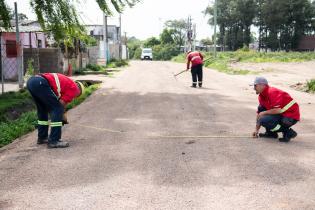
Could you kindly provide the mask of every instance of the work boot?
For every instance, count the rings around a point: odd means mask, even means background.
[[[57,142],[49,143],[48,142],[47,146],[49,149],[56,148],[64,148],[69,147],[69,143],[68,142],[58,141]]]
[[[190,87],[195,88],[196,88],[196,85],[193,85]]]
[[[295,131],[291,128],[287,130],[288,131],[283,132],[283,138],[279,138],[279,141],[282,142],[290,142],[291,139],[296,137],[297,136],[297,132]]]
[[[43,144],[47,144],[48,142],[48,137],[44,138],[38,138],[37,143],[39,145]]]
[[[199,87],[202,88],[202,82],[199,82]]]
[[[259,133],[259,137],[266,138],[278,138],[278,134],[275,132],[266,132],[264,133]]]

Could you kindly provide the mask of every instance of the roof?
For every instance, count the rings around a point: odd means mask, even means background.
[[[93,24],[89,25],[83,25],[86,27],[104,27],[104,25],[100,24]],[[119,29],[119,26],[113,25],[107,25],[107,27],[118,27]]]
[[[24,33],[27,32],[44,32],[43,30],[40,26],[32,25],[20,25],[19,28],[19,32],[23,33],[24,31]],[[16,28],[14,27],[11,28],[7,30],[2,27],[0,27],[0,31],[3,32],[16,32]]]
[[[43,30],[40,25],[38,21],[30,20],[23,20],[19,21],[19,32],[23,33],[28,32],[43,32]],[[3,32],[16,32],[16,30],[15,25],[16,27],[15,21],[12,20],[10,23],[11,23],[12,28],[8,29],[7,30],[2,27],[0,27],[0,31]]]

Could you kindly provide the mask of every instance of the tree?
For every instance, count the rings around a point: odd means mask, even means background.
[[[65,39],[67,40],[72,39],[82,39],[82,36],[85,35],[85,31],[79,22],[78,18],[77,11],[73,3],[83,1],[81,0],[72,1],[66,0],[30,0],[31,9],[32,8],[36,14],[38,20],[44,30],[51,32],[56,41],[61,41]],[[108,15],[112,15],[112,11],[110,8],[112,5],[117,12],[122,12],[123,8],[127,6],[131,7],[140,0],[96,0],[101,10]],[[0,18],[3,22],[5,28],[10,28],[10,22],[9,7],[5,4],[4,0],[0,0]]]
[[[152,38],[148,38],[144,43],[144,47],[152,47],[158,45],[162,44],[161,43],[161,41],[155,37],[150,37]]]
[[[160,39],[162,44],[174,44],[175,42],[173,38],[173,34],[172,31],[166,28],[165,28],[161,34],[160,35]]]
[[[211,40],[213,39],[208,38],[204,38],[206,39],[203,39],[200,41],[203,46],[208,46],[213,44],[215,43]]]
[[[243,47],[251,42],[251,26],[256,25],[259,30],[259,47],[269,48],[273,50],[291,50],[297,48],[301,36],[310,34],[314,34],[315,28],[315,5],[314,1],[306,0],[218,0],[218,21],[219,31],[220,31],[218,40],[219,44],[225,46],[227,45],[230,50],[236,50]],[[206,15],[210,15],[209,24],[214,25],[213,21],[214,7],[209,7],[204,11]]]
[[[132,37],[128,38],[127,44],[129,51],[129,56],[131,59],[135,59],[135,58],[139,59],[141,55],[141,48],[142,42],[140,40],[135,37]],[[140,54],[139,56],[139,52],[140,50]]]
[[[179,19],[181,20],[170,20],[166,21],[165,25],[167,29],[169,29],[173,37],[173,39],[176,45],[179,46],[179,47],[184,45],[184,42],[186,34],[185,35],[187,28],[187,22],[183,19]]]

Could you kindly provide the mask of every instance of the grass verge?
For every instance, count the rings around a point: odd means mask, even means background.
[[[0,124],[0,148],[12,142],[16,139],[22,136],[35,129],[37,118],[35,106],[29,93],[25,89],[15,93],[7,93],[0,96],[0,115],[1,119]],[[84,94],[76,99],[74,99],[67,107],[67,111],[79,105],[96,90],[101,86],[99,84],[95,84],[86,88],[86,90]],[[30,103],[32,106],[28,106],[28,110],[24,110],[23,109],[25,106],[25,101],[30,101],[26,103]],[[17,112],[15,118],[12,119],[12,112]],[[19,110],[22,110],[24,112],[19,114]]]
[[[94,64],[89,64],[84,68],[75,71],[76,76],[77,75],[95,74],[102,74],[109,75],[109,69],[117,68],[127,66],[129,65],[128,61],[124,60],[117,60],[113,59],[107,66],[103,66]]]
[[[230,67],[230,63],[235,62],[251,62],[255,63],[270,62],[303,62],[313,60],[315,59],[315,53],[310,52],[275,52],[261,53],[253,51],[243,50],[239,50],[234,52],[219,52],[217,58],[214,58],[212,53],[202,53],[205,55],[205,59],[210,59],[205,62],[205,66],[229,74],[241,74],[239,75],[254,73],[252,74],[258,73],[251,71],[238,69],[234,69]],[[185,62],[186,57],[185,54],[180,54],[172,59],[172,61],[177,62]]]

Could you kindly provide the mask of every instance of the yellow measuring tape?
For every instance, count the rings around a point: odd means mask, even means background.
[[[228,135],[222,136],[211,135],[199,136],[182,136],[176,135],[176,136],[158,135],[153,135],[149,136],[146,137],[150,138],[166,138],[171,139],[188,138],[200,138],[198,139],[205,138],[252,138],[252,137],[247,135],[239,136],[226,136]],[[91,126],[82,125],[78,124],[71,124],[80,127],[92,129],[101,131],[105,132],[116,133],[124,133],[126,132],[114,130],[110,129],[102,128]]]
[[[100,128],[92,126],[89,126],[77,124],[71,124],[79,127],[87,128],[91,129],[98,130],[106,132],[117,133],[123,133],[123,131],[112,130],[110,129]]]

